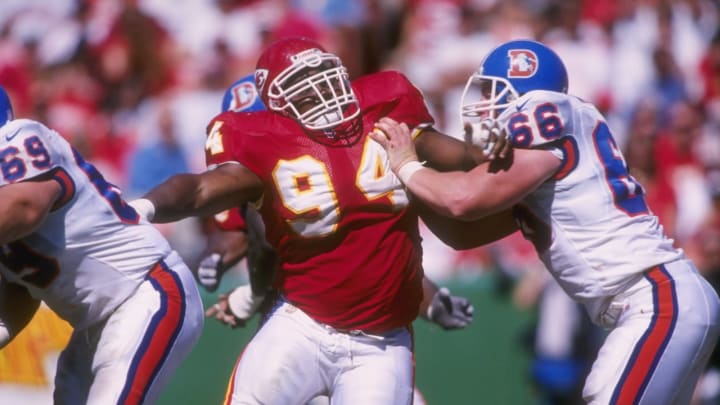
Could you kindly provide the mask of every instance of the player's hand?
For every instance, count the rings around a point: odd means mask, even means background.
[[[207,317],[213,317],[220,322],[233,328],[241,327],[244,326],[245,322],[243,322],[233,315],[229,308],[228,300],[228,296],[225,294],[221,294],[217,302],[212,306],[206,310],[205,315]]]
[[[506,128],[500,126],[497,121],[491,118],[486,118],[479,122],[470,123],[466,123],[464,127],[466,141],[481,148],[488,160],[492,160],[498,157],[502,159],[506,157],[511,149],[511,145],[508,139]]]
[[[382,117],[375,125],[375,129],[368,135],[374,140],[380,144],[387,152],[392,170],[397,174],[400,169],[408,162],[418,161],[418,158],[410,131],[408,127],[405,123],[399,123],[392,119],[387,117]]]
[[[222,256],[218,253],[211,253],[202,260],[199,265],[197,271],[198,282],[209,292],[213,292],[216,291],[220,283],[221,277],[224,271],[222,263]]]
[[[428,309],[427,317],[432,322],[440,326],[446,330],[459,329],[464,328],[470,324],[473,318],[474,308],[468,299],[464,297],[450,295],[449,289],[442,287],[435,294]]]
[[[207,245],[201,257],[203,258],[197,267],[195,274],[199,284],[209,292],[216,291],[224,274],[244,258],[247,254],[248,244],[245,231],[237,230],[221,230],[213,228],[208,234]]]
[[[250,285],[244,285],[236,288],[227,295],[221,294],[217,303],[215,304],[206,311],[206,317],[214,317],[219,321],[234,328],[239,327],[243,327],[257,312],[264,300],[266,296],[253,294]]]

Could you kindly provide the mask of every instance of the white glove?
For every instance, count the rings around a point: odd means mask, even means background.
[[[138,198],[127,203],[143,218],[150,222],[153,218],[155,214],[155,207],[153,203],[149,200],[144,198]]]
[[[506,132],[500,126],[495,119],[490,118],[486,118],[481,121],[468,124],[467,123],[465,128],[466,132],[466,140],[482,149],[485,155],[489,155],[498,140],[506,137],[507,136]]]
[[[442,287],[436,292],[427,310],[427,318],[432,322],[447,330],[464,328],[470,324],[473,318],[474,308],[468,299],[464,297],[452,296],[447,288]]]
[[[212,253],[204,258],[199,264],[197,274],[199,283],[209,292],[213,292],[218,288],[220,279],[218,268],[220,266],[222,257],[219,253]]]
[[[264,295],[254,295],[249,284],[235,288],[228,296],[228,305],[230,310],[235,317],[242,321],[247,321],[257,312],[265,297]]]

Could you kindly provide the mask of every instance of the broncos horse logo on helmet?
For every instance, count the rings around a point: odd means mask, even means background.
[[[545,45],[539,42],[530,40],[513,40],[505,43],[497,47],[488,54],[479,67],[469,78],[462,96],[461,112],[462,118],[469,117],[495,118],[512,102],[529,91],[538,90],[546,90],[567,93],[568,87],[568,76],[566,68],[558,55]]]
[[[508,53],[510,60],[510,68],[508,71],[508,77],[512,77],[525,78],[533,76],[537,70],[537,57],[534,52],[527,50],[513,50]]]
[[[222,111],[250,112],[267,110],[266,109],[260,98],[255,85],[255,74],[249,74],[237,80],[225,91],[222,102]]]

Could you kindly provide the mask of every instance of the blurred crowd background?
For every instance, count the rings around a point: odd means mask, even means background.
[[[720,1],[708,0],[120,0],[4,0],[0,12],[0,84],[10,93],[17,117],[35,118],[61,133],[131,199],[138,196],[176,172],[204,171],[204,126],[219,112],[223,92],[234,80],[253,71],[257,57],[267,42],[284,36],[301,35],[315,39],[342,58],[352,78],[388,68],[403,71],[424,94],[439,129],[460,137],[459,97],[466,80],[488,51],[504,40],[531,37],[552,46],[565,61],[570,75],[570,93],[595,104],[604,112],[634,177],[644,186],[649,204],[667,231],[713,282],[720,277]],[[425,265],[430,278],[442,283],[445,279],[470,279],[489,272],[496,274],[520,308],[558,307],[558,300],[537,301],[550,295],[551,285],[530,246],[518,235],[486,247],[455,253],[424,231]],[[201,223],[189,220],[161,228],[189,263],[195,263],[203,247]],[[563,352],[573,345],[554,335],[545,351]],[[546,333],[565,334],[566,341],[575,337],[556,326]],[[541,326],[532,333],[535,346],[543,332]],[[573,311],[572,304],[563,303],[565,311]]]

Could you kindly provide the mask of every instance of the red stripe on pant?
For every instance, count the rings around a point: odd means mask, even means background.
[[[130,368],[128,381],[120,398],[119,404],[130,405],[141,404],[158,371],[162,366],[182,326],[185,309],[185,298],[181,283],[176,274],[168,270],[164,263],[160,262],[149,273],[148,278],[161,295],[161,307],[153,317]]]
[[[649,327],[638,342],[618,384],[614,391],[611,403],[620,405],[635,404],[639,401],[673,332],[677,315],[677,305],[673,280],[663,267],[656,267],[646,273],[645,277],[652,284],[655,313]]]
[[[227,385],[225,396],[222,403],[224,405],[230,405],[232,402],[232,397],[234,393],[234,382],[236,377],[240,362],[247,346],[242,350],[242,351],[236,361],[235,366],[229,380],[228,387]]]

